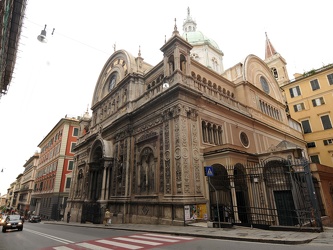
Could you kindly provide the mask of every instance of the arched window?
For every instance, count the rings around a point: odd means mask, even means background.
[[[184,55],[181,55],[180,58],[180,70],[183,71],[181,72],[185,74],[186,72],[186,59]]]
[[[169,74],[170,76],[173,72],[175,68],[174,59],[173,55],[172,57],[171,55],[168,60],[169,68]]]
[[[276,68],[274,67],[270,69],[272,70],[271,71],[273,75],[277,80],[278,77],[278,73]]]

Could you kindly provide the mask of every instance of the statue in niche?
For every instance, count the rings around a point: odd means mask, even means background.
[[[126,103],[127,99],[127,89],[124,89],[123,96],[123,103]]]

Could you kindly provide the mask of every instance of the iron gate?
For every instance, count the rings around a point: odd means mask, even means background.
[[[100,204],[98,203],[84,203],[82,207],[81,223],[92,222],[90,223],[99,224],[101,223],[101,211]]]
[[[322,229],[318,199],[321,199],[320,194],[316,194],[314,187],[309,165],[306,161],[293,162],[284,160],[271,160],[260,163],[245,165],[239,163],[233,166],[226,167],[219,164],[212,164],[214,176],[209,177],[211,220],[261,228],[268,228],[272,226],[318,227]]]

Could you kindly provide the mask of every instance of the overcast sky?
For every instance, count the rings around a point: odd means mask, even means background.
[[[25,19],[14,77],[7,94],[0,98],[0,113],[1,117],[0,128],[0,170],[0,194],[6,193],[8,188],[24,170],[23,165],[38,150],[38,145],[59,120],[67,115],[80,117],[90,106],[95,85],[103,66],[114,50],[114,43],[117,49],[124,49],[136,57],[140,46],[142,56],[146,62],[154,65],[161,61],[163,56],[160,50],[164,43],[165,37],[170,38],[174,28],[174,18],[181,35],[183,21],[186,17],[188,6],[192,17],[197,23],[197,29],[216,42],[224,53],[224,68],[226,69],[244,60],[247,55],[254,54],[263,59],[265,51],[265,31],[275,48],[287,60],[287,69],[291,80],[294,73],[301,73],[333,63],[332,42],[332,12],[333,2],[329,0],[282,0],[278,1],[262,0],[241,0],[225,1],[207,0],[203,1],[189,0],[150,1],[146,0],[109,1],[103,0],[28,0]],[[36,39],[46,23],[48,43],[42,44]],[[50,34],[55,27],[54,35]]]

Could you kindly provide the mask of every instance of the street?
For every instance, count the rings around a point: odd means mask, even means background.
[[[203,250],[207,249],[212,250],[228,249],[247,250],[262,250],[266,249],[275,250],[299,249],[306,250],[310,250],[319,249],[324,250],[332,249],[332,246],[314,243],[295,245],[274,244],[249,242],[212,239],[187,236],[181,236],[133,231],[108,229],[109,228],[96,228],[80,227],[39,223],[31,223],[25,222],[23,231],[9,231],[5,233],[0,233],[0,250],[14,250],[18,249],[33,250],[52,250],[89,249],[149,249],[155,250],[168,249],[197,250]]]

